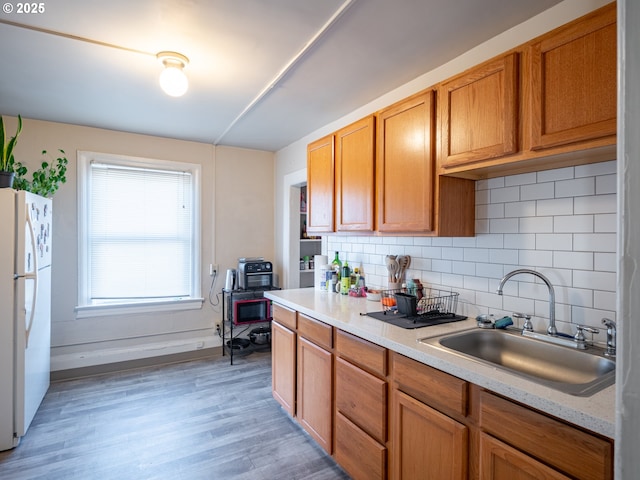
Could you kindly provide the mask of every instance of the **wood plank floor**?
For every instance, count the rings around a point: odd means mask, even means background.
[[[349,478],[301,428],[287,416],[271,396],[270,353],[254,353],[244,357],[235,357],[233,366],[229,365],[228,357],[217,356],[201,360],[139,369],[53,383],[21,444],[15,449],[0,453],[0,480],[40,479],[55,480],[165,479],[180,480],[245,480],[300,479],[329,480]]]

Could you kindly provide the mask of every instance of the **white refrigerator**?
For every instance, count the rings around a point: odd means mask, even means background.
[[[0,450],[6,450],[17,446],[29,427],[48,389],[50,380],[51,266],[52,200],[26,192],[0,187]]]

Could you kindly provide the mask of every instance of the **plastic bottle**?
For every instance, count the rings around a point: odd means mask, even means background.
[[[345,259],[344,265],[342,268],[341,277],[341,281],[340,279],[341,284],[340,293],[344,295],[348,294],[350,287],[350,269],[346,260]]]

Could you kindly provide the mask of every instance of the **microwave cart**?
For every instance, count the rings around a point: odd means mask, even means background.
[[[218,331],[222,341],[222,355],[229,354],[231,366],[233,365],[234,355],[245,355],[257,351],[269,351],[271,346],[270,337],[270,324],[272,319],[271,308],[271,301],[263,296],[263,291],[279,289],[269,286],[262,286],[258,288],[240,289],[222,289],[222,323]],[[240,336],[245,333],[249,333],[248,337]]]

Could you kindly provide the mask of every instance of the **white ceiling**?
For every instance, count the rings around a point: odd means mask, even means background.
[[[103,0],[51,0],[44,3],[45,13],[0,14],[0,114],[17,116],[218,144],[275,151],[444,63],[484,41],[560,2],[558,0]],[[185,71],[191,84],[188,93],[181,98],[167,97],[159,88],[158,77],[162,68],[154,54],[164,50],[178,51],[191,60]]]

